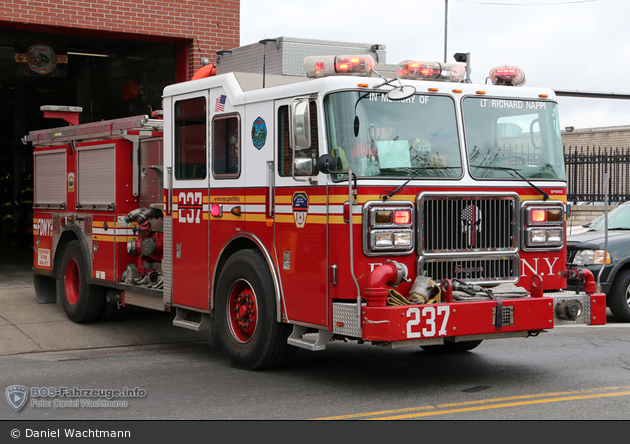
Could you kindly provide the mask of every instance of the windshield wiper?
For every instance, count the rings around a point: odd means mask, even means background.
[[[544,202],[551,197],[546,192],[537,186],[527,178],[520,174],[519,170],[513,168],[507,167],[491,166],[471,165],[471,167],[477,168],[494,169],[505,170],[509,172],[513,172],[519,177],[540,193],[543,197]]]
[[[462,168],[459,166],[423,166],[425,167],[420,167],[414,170],[414,174],[411,177],[398,187],[385,196],[380,195],[384,202],[389,199],[395,195],[399,191],[403,188],[412,180],[418,177],[422,172],[426,170],[449,169]]]

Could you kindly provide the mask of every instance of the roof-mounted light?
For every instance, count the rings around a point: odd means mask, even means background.
[[[346,56],[310,56],[305,58],[303,66],[304,70],[308,77],[321,77],[333,75],[346,75],[369,76],[374,68],[375,63],[373,58],[368,55],[350,55]]]
[[[494,85],[500,85],[521,86],[525,84],[525,75],[522,69],[515,66],[510,66],[506,65],[504,66],[496,67],[491,70],[489,74],[489,78]]]
[[[452,82],[458,82],[464,79],[466,72],[466,67],[463,65],[434,62],[415,61],[411,60],[406,60],[398,64],[399,69],[397,73],[400,78],[418,80],[434,80]]]

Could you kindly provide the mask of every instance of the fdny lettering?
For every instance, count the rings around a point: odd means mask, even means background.
[[[180,192],[178,198],[178,221],[181,223],[194,223],[199,224],[201,221],[201,214],[203,206],[203,196],[201,192]]]
[[[370,268],[370,272],[373,272],[375,268],[383,264],[381,263],[369,263]]]
[[[37,225],[37,234],[40,236],[49,236],[51,235],[51,231],[52,221],[49,219],[39,219]]]
[[[509,100],[491,99],[481,99],[480,107],[500,108],[509,109],[524,109],[537,110],[546,109],[546,102],[532,101]]]
[[[545,276],[546,272],[548,276],[555,274],[553,270],[554,267],[559,258],[558,257],[554,258],[543,258],[545,263],[541,264],[541,272],[539,273],[539,258],[533,258],[533,265],[526,260],[521,258],[521,277],[529,275],[526,272],[528,269],[531,273],[531,275],[536,275]]]

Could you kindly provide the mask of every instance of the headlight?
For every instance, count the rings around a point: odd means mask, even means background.
[[[562,204],[556,202],[548,203],[528,202],[523,205],[524,227],[524,234],[523,245],[524,249],[537,249],[558,250],[564,245],[564,208]]]
[[[363,217],[364,241],[363,245],[365,254],[372,256],[376,255],[409,254],[414,250],[414,228],[415,224],[414,207],[411,202],[369,202],[364,206]]]
[[[611,263],[611,258],[609,253],[605,255],[605,250],[579,250],[576,254],[573,261],[575,263],[578,265],[583,265],[604,264],[604,257],[606,257],[606,263],[609,264]]]

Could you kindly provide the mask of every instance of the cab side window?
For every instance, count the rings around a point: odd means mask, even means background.
[[[278,160],[278,175],[285,177],[291,177],[292,173],[293,152],[290,145],[289,126],[289,107],[285,105],[278,108]],[[311,141],[311,147],[307,149],[296,151],[297,157],[307,157],[312,159],[313,165],[313,175],[319,174],[317,167],[317,159],[319,155],[319,149],[317,125],[317,108],[315,102],[310,102],[310,119]],[[301,175],[296,172],[296,176]]]
[[[175,178],[179,180],[205,179],[207,175],[206,166],[206,140],[207,128],[206,99],[201,97],[190,99],[175,102],[174,142],[175,166]]]
[[[213,160],[213,175],[219,178],[234,178],[239,177],[241,168],[240,161],[241,158],[240,127],[238,115],[216,116],[213,122],[213,146],[212,150]]]

